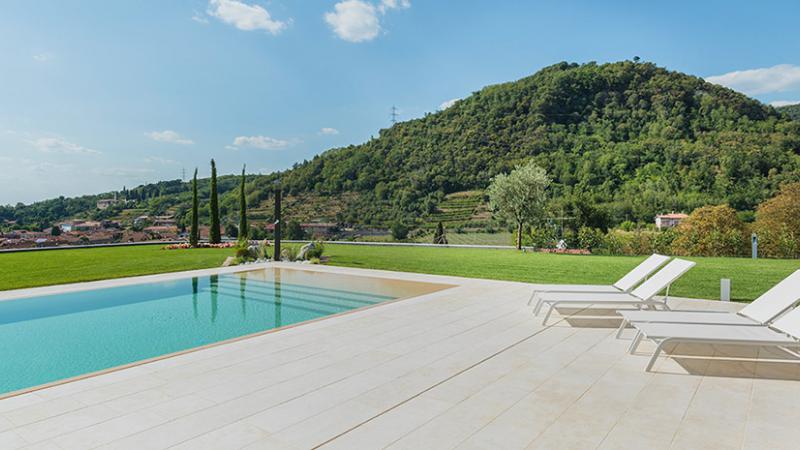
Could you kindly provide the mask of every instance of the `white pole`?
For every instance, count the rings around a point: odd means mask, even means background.
[[[730,301],[731,281],[730,279],[720,279],[720,300],[728,302]]]

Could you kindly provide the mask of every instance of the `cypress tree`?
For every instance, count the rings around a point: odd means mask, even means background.
[[[243,166],[240,187],[240,211],[239,234],[239,240],[248,240],[249,232],[246,214],[246,207],[247,209],[245,190],[245,183],[246,179],[245,170],[246,166]]]
[[[215,162],[213,158],[211,161],[211,174],[210,211],[211,224],[210,228],[209,239],[210,243],[216,244],[221,242],[220,222],[217,187],[217,175]]]
[[[192,208],[191,219],[190,242],[190,246],[196,247],[199,241],[199,225],[198,210],[199,206],[197,182],[197,169],[195,169],[192,185]]]

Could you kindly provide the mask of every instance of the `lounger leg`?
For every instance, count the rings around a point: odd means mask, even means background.
[[[532,301],[538,297],[538,291],[534,290],[529,299],[527,303],[527,306],[532,306],[530,305],[534,302]]]
[[[533,310],[534,315],[539,315],[540,312],[544,302],[543,303],[543,298],[537,295],[538,299],[538,300],[534,309],[534,312]]]
[[[629,347],[628,353],[632,354],[635,352],[644,336],[642,332],[638,330],[632,341]]]
[[[619,339],[620,339],[621,336],[628,323],[627,319],[623,318],[621,322],[620,326],[616,334],[616,338]]]
[[[659,342],[647,366],[645,370],[646,372],[650,372],[656,361],[662,350],[663,346],[666,341],[667,340],[661,340],[663,341]]]
[[[554,309],[557,304],[556,302],[552,302],[554,303],[550,303],[549,308],[542,322],[542,325],[546,325],[546,324],[552,313]]]

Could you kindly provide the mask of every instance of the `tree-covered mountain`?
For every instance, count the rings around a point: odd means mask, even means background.
[[[776,108],[779,111],[787,115],[795,120],[800,120],[800,103],[798,104],[788,105]]]
[[[334,212],[317,207],[317,218],[359,224],[384,224],[398,220],[418,223],[434,212],[448,193],[485,189],[492,177],[532,158],[553,177],[550,208],[554,215],[575,217],[575,225],[608,226],[628,220],[650,222],[654,214],[671,210],[690,210],[706,204],[728,203],[738,210],[750,210],[774,193],[783,182],[800,180],[800,123],[749,97],[693,76],[663,69],[653,64],[626,61],[607,64],[556,64],[517,81],[485,87],[444,110],[381,130],[379,136],[362,144],[329,150],[284,172],[250,178],[247,203],[268,209],[273,182],[277,177],[290,195],[323,205],[335,200],[339,206]],[[179,182],[179,193],[166,192],[140,200],[145,207],[185,211],[188,203],[188,186]],[[223,181],[221,186],[223,215],[235,209],[235,197]],[[21,217],[32,206],[0,211],[1,215]]]

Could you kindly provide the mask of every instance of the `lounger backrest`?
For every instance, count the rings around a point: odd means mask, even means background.
[[[669,260],[668,256],[657,254],[653,254],[613,284],[613,286],[624,292],[629,292],[635,288],[639,283],[662,266]]]
[[[772,323],[772,327],[788,334],[800,340],[800,307],[798,307],[793,310]]]
[[[786,310],[800,301],[800,269],[793,273],[774,286],[740,311],[740,314],[755,320],[762,324],[770,321],[777,317]]]
[[[632,295],[643,300],[649,300],[660,292],[665,289],[673,282],[683,275],[683,274],[696,264],[694,262],[680,259],[674,259],[646,281],[644,282],[631,292]]]

